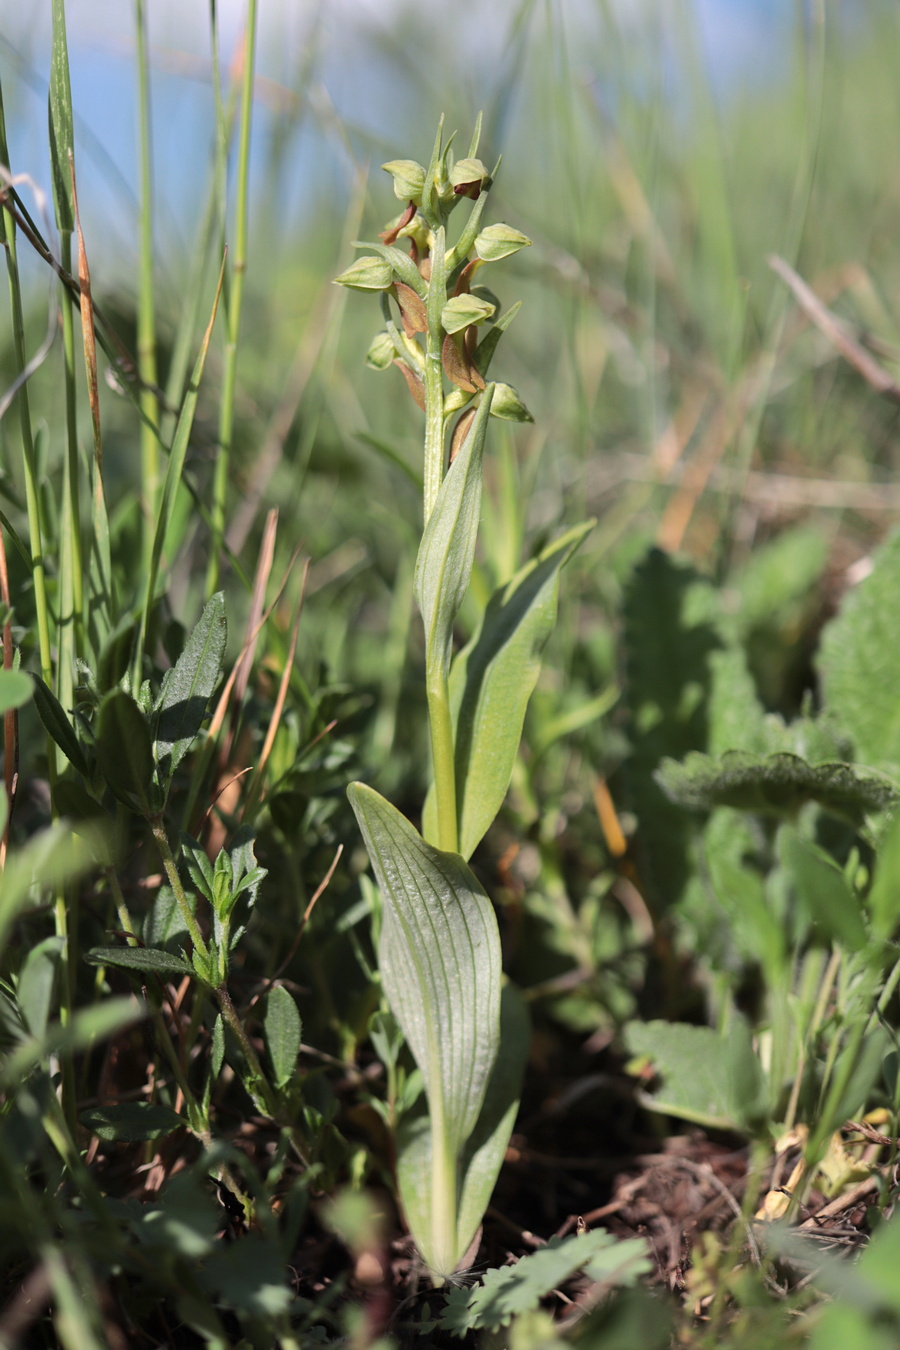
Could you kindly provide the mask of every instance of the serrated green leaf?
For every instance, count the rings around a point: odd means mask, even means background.
[[[735,751],[716,759],[699,753],[689,754],[681,764],[665,759],[655,777],[671,801],[692,809],[710,809],[715,806],[727,806],[769,814],[791,816],[806,802],[815,801],[828,811],[858,826],[867,814],[885,809],[897,801],[900,791],[886,779],[863,773],[845,763],[809,764],[798,756],[786,753],[764,756]]]
[[[35,674],[31,676],[36,710],[45,729],[69,761],[86,780],[89,776],[89,770],[83,752],[71,723],[56,697],[40,677]]]
[[[270,991],[267,997],[264,1021],[264,1036],[273,1070],[275,1084],[280,1090],[288,1083],[294,1074],[302,1040],[301,1020],[294,999],[287,989],[279,985]]]
[[[624,1029],[625,1042],[630,1054],[649,1057],[662,1080],[660,1088],[651,1096],[641,1095],[645,1104],[655,1110],[712,1128],[727,1129],[746,1129],[754,1124],[759,1113],[764,1087],[762,1068],[753,1050],[749,1030],[742,1020],[735,1018],[724,1036],[707,1027],[661,1021],[629,1022]]]
[[[556,620],[559,571],[594,525],[590,520],[574,528],[543,550],[493,595],[470,642],[453,660],[448,682],[455,733],[455,760],[460,848],[462,856],[468,859],[499,811],[508,788],[519,747],[527,705],[540,673],[541,654]],[[423,831],[427,839],[436,837],[436,804],[432,787],[423,812]]]
[[[186,1120],[164,1105],[144,1102],[130,1102],[111,1104],[82,1111],[79,1117],[82,1124],[93,1134],[105,1141],[117,1141],[134,1142],[160,1138],[188,1125]]]
[[[32,678],[23,671],[2,669],[0,673],[0,715],[19,708],[29,701],[33,693],[33,687]]]
[[[113,794],[126,805],[147,815],[151,812],[149,794],[154,766],[151,739],[146,720],[133,698],[121,689],[114,689],[104,696],[97,714],[96,749],[98,764],[103,777]]]
[[[857,760],[900,780],[900,702],[896,692],[900,684],[900,629],[895,620],[896,600],[900,587],[900,531],[894,532],[877,552],[872,573],[844,598],[839,615],[824,628],[817,664],[821,677],[824,706],[854,740]]]
[[[84,954],[84,960],[89,964],[115,967],[132,970],[142,973],[153,972],[164,974],[193,975],[193,967],[181,957],[161,949],[145,947],[97,947],[89,950]]]
[[[524,1001],[514,986],[507,984],[502,990],[500,1044],[477,1123],[465,1146],[460,1162],[460,1196],[457,1229],[457,1250],[465,1254],[473,1239],[490,1200],[515,1121],[530,1036],[530,1021]],[[431,1139],[427,1118],[418,1115],[405,1117],[401,1122],[397,1137],[397,1183],[408,1225],[413,1234],[430,1231],[430,1180],[432,1173]]]
[[[28,952],[19,975],[16,993],[18,1006],[29,1032],[36,1037],[42,1037],[46,1030],[53,1005],[56,980],[61,956],[65,948],[65,939],[60,936],[52,936],[43,940]]]
[[[501,955],[497,922],[489,900],[460,856],[430,847],[398,811],[371,789],[357,782],[347,792],[363,834],[384,902],[379,958],[384,992],[420,1069],[426,1085],[432,1137],[432,1199],[429,1231],[413,1234],[430,1268],[440,1276],[450,1275],[461,1255],[458,1243],[459,1160],[479,1118],[499,1046]]]
[[[474,1330],[496,1330],[507,1325],[512,1319],[537,1307],[542,1299],[583,1270],[593,1280],[620,1286],[631,1285],[653,1268],[646,1243],[642,1238],[618,1242],[605,1230],[598,1229],[566,1239],[552,1238],[548,1244],[523,1257],[515,1265],[490,1269],[476,1288],[454,1292],[441,1319],[441,1326],[459,1338]]]
[[[479,523],[482,483],[482,459],[493,387],[488,386],[464,443],[441,483],[434,509],[424,530],[416,561],[415,592],[424,623],[429,669],[447,668],[453,625],[469,585]]]
[[[69,158],[74,155],[74,132],[65,21],[65,0],[52,0],[52,38],[49,95],[49,133],[51,168],[57,228],[64,233],[71,233],[74,228],[73,192]]]
[[[224,593],[218,592],[207,603],[197,624],[191,633],[175,666],[167,673],[161,690],[156,731],[156,754],[163,780],[168,783],[177,766],[189,751],[206,718],[210,699],[219,681],[227,636]]]

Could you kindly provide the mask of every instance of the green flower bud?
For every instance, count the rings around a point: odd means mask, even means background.
[[[365,357],[366,365],[375,370],[384,370],[389,368],[395,358],[396,353],[392,339],[386,331],[382,331],[373,338]]]
[[[500,309],[500,303],[499,299],[487,286],[475,285],[470,288],[470,294],[475,297],[490,304],[494,307],[494,314],[488,317],[487,322],[493,323]]]
[[[473,294],[465,293],[451,298],[442,311],[441,322],[447,334],[457,333],[473,324],[481,324],[495,313],[495,305]]]
[[[485,165],[480,160],[473,158],[466,158],[458,161],[452,169],[449,175],[449,180],[455,195],[477,198],[480,193],[490,188],[492,181],[491,177]]]
[[[508,421],[532,423],[534,419],[513,387],[504,383],[496,383],[490,410],[491,415]]]
[[[390,263],[383,258],[373,255],[366,255],[356,260],[349,269],[334,279],[335,283],[363,291],[386,291],[393,283],[393,270]]]
[[[501,222],[487,227],[479,233],[475,240],[474,249],[477,257],[486,262],[495,262],[513,254],[523,248],[531,245],[532,241],[519,231]]]
[[[412,200],[418,205],[421,201],[425,176],[425,169],[415,161],[409,160],[396,160],[385,163],[381,166],[383,170],[392,175],[395,195],[400,199],[407,201]]]

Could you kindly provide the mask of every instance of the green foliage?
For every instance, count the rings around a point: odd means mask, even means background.
[[[900,714],[894,694],[900,672],[900,637],[891,618],[893,600],[900,582],[900,533],[894,533],[876,554],[871,574],[846,598],[839,615],[825,629],[818,658],[825,704],[852,738],[857,759],[871,769],[879,770],[895,779],[900,778]]]
[[[602,1283],[608,1287],[629,1285],[638,1280],[649,1268],[646,1245],[640,1238],[617,1243],[604,1229],[597,1230],[563,1240],[554,1237],[547,1245],[520,1259],[516,1264],[489,1271],[474,1289],[458,1288],[451,1291],[440,1324],[460,1339],[470,1331],[483,1328],[496,1329],[508,1325],[513,1318],[536,1308],[542,1299],[578,1274],[582,1274],[592,1283]]]
[[[663,1081],[651,1100],[654,1109],[716,1129],[748,1129],[760,1122],[764,1107],[764,1074],[753,1049],[750,1031],[742,1020],[736,1018],[725,1034],[721,1035],[707,1027],[657,1021],[628,1023],[624,1030],[626,1045],[631,1053],[647,1061]]]

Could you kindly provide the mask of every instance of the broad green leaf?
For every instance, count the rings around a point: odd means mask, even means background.
[[[424,530],[416,564],[415,593],[424,620],[428,668],[447,670],[453,625],[469,585],[479,521],[482,484],[482,458],[492,395],[492,385],[484,391],[479,409],[457,457],[448,470],[440,487],[434,509]]]
[[[188,930],[181,910],[171,886],[161,886],[144,918],[141,928],[141,936],[147,948],[170,948],[175,944],[180,947],[186,944]],[[196,907],[195,897],[189,894],[188,901],[193,912]]]
[[[273,1069],[275,1085],[280,1089],[289,1082],[295,1071],[302,1038],[300,1018],[295,1001],[287,989],[279,985],[268,994],[264,1022],[265,1041]]]
[[[662,1021],[630,1021],[625,1028],[625,1042],[630,1054],[649,1058],[662,1080],[660,1088],[651,1096],[641,1097],[645,1104],[655,1110],[712,1128],[725,1129],[746,1129],[756,1123],[763,1092],[763,1076],[760,1064],[753,1050],[749,1030],[743,1021],[736,1018],[724,1037],[708,1027]]]
[[[156,755],[164,782],[169,782],[174,771],[190,749],[206,718],[210,699],[219,681],[227,635],[224,593],[218,592],[210,599],[174,667],[166,673],[160,693],[156,731]]]
[[[110,966],[127,969],[142,973],[151,972],[166,974],[193,975],[193,968],[186,960],[162,949],[143,947],[98,947],[88,950],[84,955],[85,961],[93,965]]]
[[[149,795],[154,766],[151,739],[146,719],[133,698],[122,689],[114,689],[103,697],[97,716],[96,750],[99,767],[105,781],[115,796],[131,809],[150,815],[151,808]]]
[[[63,1055],[91,1048],[98,1043],[144,1017],[144,1007],[131,998],[116,998],[76,1011],[66,1026],[57,1022],[48,1028],[42,1036],[26,1039],[6,1061],[0,1073],[0,1087],[17,1086],[25,1075],[36,1065],[46,1060],[52,1055]]]
[[[65,0],[52,0],[52,40],[49,94],[49,133],[51,168],[57,228],[63,233],[71,233],[74,228],[74,217],[70,160],[74,155],[73,119],[65,20]]]
[[[854,740],[857,761],[900,779],[900,699],[896,696],[900,681],[900,628],[896,621],[896,604],[900,586],[900,531],[895,532],[877,552],[873,572],[845,596],[839,613],[824,629],[817,663],[821,677],[824,706]]]
[[[460,856],[430,847],[398,811],[374,791],[357,782],[347,792],[363,834],[384,902],[379,960],[385,994],[425,1080],[433,1155],[431,1223],[430,1233],[413,1233],[428,1264],[440,1276],[450,1275],[460,1257],[457,1229],[460,1158],[480,1114],[500,1041],[501,952],[497,922],[489,900]]]
[[[807,802],[814,801],[830,812],[858,826],[868,813],[880,811],[893,804],[900,795],[897,788],[885,778],[862,772],[845,763],[810,764],[797,755],[784,753],[762,756],[735,751],[716,759],[699,753],[687,755],[682,764],[666,759],[655,776],[670,800],[686,807],[706,810],[719,805],[781,816],[792,816]]]
[[[507,984],[502,990],[500,1042],[498,1054],[489,1080],[481,1113],[460,1160],[459,1185],[460,1200],[457,1227],[457,1251],[463,1255],[473,1239],[490,1200],[515,1121],[530,1036],[529,1016],[524,1001],[514,986]],[[414,1236],[431,1233],[430,1181],[432,1170],[431,1137],[427,1119],[420,1114],[402,1119],[397,1136],[397,1181],[407,1223]]]
[[[188,1125],[186,1120],[164,1105],[144,1102],[113,1103],[80,1112],[79,1120],[93,1134],[105,1141],[119,1141],[134,1142],[160,1138]]]
[[[792,828],[786,826],[781,830],[779,843],[782,860],[818,936],[828,942],[839,941],[851,952],[863,951],[867,943],[867,936],[861,913],[860,899],[850,886],[841,870],[825,851],[803,838]]]
[[[46,1031],[54,1000],[55,985],[61,956],[65,946],[65,938],[58,936],[52,936],[43,940],[30,950],[23,963],[19,976],[16,993],[18,1006],[28,1030],[32,1036],[41,1037]]]
[[[33,691],[32,678],[24,672],[17,670],[5,670],[0,670],[0,715],[21,707],[32,697]]]
[[[34,701],[38,715],[45,729],[69,761],[86,780],[89,776],[89,770],[82,750],[70,721],[56,697],[40,677],[32,674]]]
[[[450,700],[455,729],[455,759],[460,847],[461,855],[468,859],[499,811],[509,785],[519,747],[527,704],[539,676],[541,653],[553,629],[556,618],[559,570],[574,552],[595,522],[589,521],[573,528],[542,551],[494,594],[471,641],[453,660],[449,682]],[[426,839],[436,836],[436,807],[433,787],[426,802],[423,823]]]

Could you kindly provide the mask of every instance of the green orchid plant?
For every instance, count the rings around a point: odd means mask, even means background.
[[[384,994],[423,1076],[427,1110],[401,1118],[396,1139],[398,1188],[410,1230],[436,1283],[451,1276],[476,1238],[514,1123],[528,1042],[528,1021],[521,998],[502,978],[499,928],[493,907],[467,863],[503,804],[518,752],[526,708],[540,669],[540,654],[555,622],[559,571],[594,522],[573,528],[534,557],[492,595],[468,644],[452,657],[454,625],[468,588],[475,556],[482,495],[482,462],[490,417],[528,423],[532,417],[512,386],[487,379],[498,344],[520,305],[501,313],[495,295],[476,281],[487,268],[528,246],[531,240],[510,225],[482,223],[494,174],[478,158],[480,118],[467,155],[457,161],[439,126],[429,165],[401,159],[384,165],[405,208],[375,242],[357,245],[367,251],[335,281],[353,289],[380,293],[384,326],[370,345],[366,363],[378,370],[397,366],[425,419],[423,529],[416,565],[415,592],[425,629],[425,675],[433,772],[420,834],[383,796],[358,782],[348,790],[381,892],[383,907],[378,957]],[[471,203],[467,219],[451,242],[450,216],[464,202]]]

